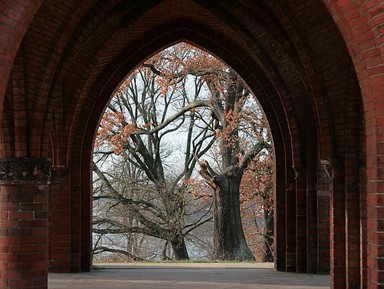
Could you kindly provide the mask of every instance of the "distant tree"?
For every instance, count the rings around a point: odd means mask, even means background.
[[[95,160],[93,170],[98,179],[100,187],[95,191],[94,200],[103,200],[107,207],[105,216],[95,218],[93,222],[95,234],[116,234],[139,233],[165,240],[172,248],[175,259],[189,259],[184,238],[194,229],[212,219],[206,209],[207,205],[199,206],[197,199],[188,194],[184,181],[190,179],[196,163],[195,156],[203,156],[215,139],[210,129],[199,129],[199,125],[207,128],[213,124],[208,121],[201,124],[201,111],[199,116],[192,110],[185,109],[190,101],[189,97],[196,99],[200,94],[202,83],[196,79],[188,95],[186,91],[187,79],[179,82],[179,90],[164,92],[158,82],[158,76],[145,67],[135,71],[120,87],[113,98],[102,118],[96,140]],[[182,152],[175,153],[169,145],[171,141],[170,137],[177,138],[175,132],[181,133]],[[111,160],[125,165],[118,173],[112,165]],[[129,221],[116,214],[117,210],[126,211]],[[189,218],[190,223],[185,223],[187,215],[199,214],[199,218],[195,220]],[[167,118],[176,110],[184,111],[179,117]]]
[[[217,95],[217,101],[213,111],[219,123],[219,128],[216,133],[220,144],[219,148],[221,160],[221,166],[215,169],[206,161],[200,162],[200,173],[211,186],[215,192],[214,205],[215,245],[217,259],[228,259],[249,260],[254,258],[247,245],[242,229],[240,207],[240,189],[244,173],[252,162],[256,161],[259,154],[271,147],[267,136],[268,132],[266,123],[258,109],[257,104],[243,82],[233,71],[229,70],[226,81],[221,84],[228,85],[223,88],[213,84],[209,85],[213,96]],[[226,101],[220,102],[220,98]]]
[[[263,262],[273,262],[274,221],[273,182],[273,152],[266,150],[259,155],[257,160],[252,161],[245,172],[242,181],[240,191],[241,212],[244,231],[249,245],[257,260]]]

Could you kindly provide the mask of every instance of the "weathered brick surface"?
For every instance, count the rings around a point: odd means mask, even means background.
[[[361,264],[368,267],[368,270],[362,270],[362,287],[373,288],[381,288],[384,284],[384,274],[379,264],[383,255],[376,249],[384,240],[379,228],[382,217],[380,195],[384,192],[382,184],[383,176],[381,169],[383,151],[381,147],[382,137],[382,117],[383,113],[382,106],[382,96],[384,77],[382,69],[383,61],[383,39],[381,35],[384,21],[383,17],[384,3],[380,1],[366,1],[362,3],[351,1],[338,1],[334,3],[325,1],[342,34],[355,66],[360,85],[364,108],[366,144],[367,148],[365,152],[366,164],[366,179],[367,185],[362,192],[366,193],[367,207],[361,207],[361,222],[367,227],[362,230],[361,240],[362,256]]]
[[[23,185],[25,186],[13,185],[6,186],[2,185],[0,189],[0,210],[1,214],[0,221],[0,265],[1,271],[0,288],[47,288],[48,256],[48,194],[45,186],[39,188],[35,185]]]
[[[274,141],[276,160],[275,226],[276,246],[276,268],[280,270],[317,273],[331,271],[332,288],[379,288],[384,286],[383,255],[384,169],[384,75],[383,62],[384,2],[378,0],[356,1],[352,0],[222,1],[187,0],[175,1],[130,1],[0,0],[0,84],[1,132],[0,153],[1,157],[50,157],[55,170],[50,188],[49,233],[44,234],[43,223],[32,218],[45,217],[39,201],[26,193],[21,212],[17,201],[0,194],[0,217],[5,223],[0,228],[0,267],[8,271],[0,276],[1,288],[12,281],[14,289],[31,285],[19,280],[22,269],[10,271],[5,261],[29,250],[29,246],[14,246],[21,236],[42,250],[41,241],[49,235],[49,264],[52,271],[89,271],[91,258],[90,241],[91,178],[90,167],[94,134],[101,114],[112,93],[125,76],[150,55],[176,41],[189,41],[216,54],[233,67],[244,78],[259,100],[268,118]],[[42,267],[36,282],[46,282],[46,265],[37,265]],[[25,258],[38,262],[39,255],[25,254]],[[24,236],[39,231],[43,238]]]
[[[18,1],[2,1],[0,4],[1,23],[0,28],[0,80],[0,108],[2,108],[6,86],[13,63],[14,58],[25,33],[32,19],[43,0],[30,1],[24,0]]]

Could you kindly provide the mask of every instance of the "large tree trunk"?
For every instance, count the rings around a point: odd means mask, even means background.
[[[247,244],[242,227],[240,211],[239,189],[241,177],[230,177],[222,175],[222,180],[215,193],[214,204],[214,258],[220,260],[236,260],[238,261],[255,260]]]
[[[165,190],[164,196],[165,194],[164,202],[166,209],[168,213],[168,225],[171,229],[171,233],[169,241],[172,247],[174,255],[174,259],[179,260],[189,260],[189,256],[185,242],[184,234],[182,233],[184,224],[185,210],[184,200],[179,193],[175,191]]]
[[[174,254],[174,258],[177,260],[189,260],[189,257],[186,245],[183,236],[179,234],[178,233],[172,241],[171,239],[171,243]]]

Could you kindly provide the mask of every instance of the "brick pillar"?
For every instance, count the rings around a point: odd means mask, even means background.
[[[317,237],[318,247],[318,273],[330,273],[330,195],[332,176],[331,177],[332,172],[331,163],[327,160],[323,160],[319,165],[319,173],[317,183],[317,205],[316,209],[317,213],[317,231],[318,239]]]
[[[274,202],[274,243],[275,243],[274,247],[275,269],[279,271],[286,271],[286,226],[285,211],[286,185],[285,174],[283,170],[280,169],[284,167],[284,157],[276,157],[275,189]]]
[[[286,235],[286,272],[296,272],[297,265],[296,262],[296,218],[296,183],[288,183],[286,187],[285,206],[286,204],[285,213]],[[287,177],[288,180],[294,180],[293,174]]]
[[[295,170],[296,202],[296,258],[296,272],[307,272],[307,200],[306,191],[305,176],[305,172],[303,167],[295,167],[294,170]]]
[[[0,159],[0,288],[4,289],[41,288],[47,288],[48,264],[48,191],[47,187],[50,177],[50,162],[44,159],[19,159]]]
[[[56,167],[53,168],[49,194],[49,254],[49,268],[50,272],[60,273],[71,272],[71,214],[70,177],[69,168],[64,166],[60,167]]]
[[[361,248],[360,237],[360,192],[360,184],[352,181],[353,182],[348,182],[346,196],[346,278],[347,288],[360,288],[360,275],[361,271],[360,264],[360,253]],[[354,180],[354,176],[349,178]]]
[[[360,276],[360,283],[362,288],[367,288],[367,251],[368,247],[367,236],[367,196],[366,192],[367,192],[366,180],[365,167],[361,168],[360,179],[360,213],[361,211],[360,220],[361,239],[360,252],[360,271],[361,269]]]
[[[346,209],[345,203],[346,199],[345,192],[345,184],[344,163],[340,160],[333,160],[329,162],[321,161],[331,181],[330,184],[330,244],[331,248],[330,257],[330,264],[331,286],[332,289],[343,289],[347,288],[346,263],[346,221],[345,217]]]
[[[306,178],[307,200],[307,231],[306,229],[307,237],[307,273],[311,273],[315,274],[319,272],[318,262],[319,258],[318,253],[318,228],[317,217],[318,213],[317,208],[317,201],[316,180],[315,169],[311,170],[307,174]]]

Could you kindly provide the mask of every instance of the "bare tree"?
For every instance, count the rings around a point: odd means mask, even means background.
[[[192,173],[198,161],[200,168],[200,174],[212,189],[214,228],[214,258],[225,260],[250,260],[255,259],[247,245],[241,223],[240,204],[240,187],[242,178],[250,163],[256,160],[259,153],[271,148],[266,123],[254,97],[243,82],[234,71],[212,56],[185,43],[181,43],[157,54],[144,63],[141,68],[128,78],[119,90],[104,116],[98,136],[99,142],[115,147],[115,151],[125,157],[130,163],[144,171],[147,183],[158,196],[159,204],[138,203],[134,200],[117,199],[133,207],[145,208],[146,214],[136,212],[142,231],[145,227],[145,233],[165,240],[171,244],[177,259],[188,259],[184,238],[194,229],[209,219],[201,218],[195,223],[185,225],[187,180],[198,177]],[[171,157],[162,151],[164,140],[174,131],[185,139],[183,163],[176,167],[166,163]],[[214,143],[218,144],[219,159],[216,167],[207,160],[207,153]],[[180,172],[174,173],[181,166]],[[147,218],[150,211],[152,218]],[[172,166],[172,170],[165,169]]]
[[[265,262],[273,262],[274,221],[273,182],[273,153],[270,148],[259,154],[257,160],[252,161],[245,172],[242,181],[240,191],[240,197],[242,218],[244,231],[250,248],[258,261]]]
[[[192,223],[185,223],[187,210],[194,209],[202,212],[203,208],[196,205],[196,200],[189,196],[184,180],[190,178],[196,164],[195,156],[202,156],[214,142],[214,136],[210,127],[212,123],[200,122],[205,111],[196,112],[186,109],[189,100],[186,92],[187,78],[180,83],[181,90],[173,90],[163,95],[158,84],[157,76],[146,69],[141,69],[132,74],[119,89],[109,105],[101,122],[97,139],[96,160],[92,168],[101,186],[94,196],[94,200],[102,200],[109,206],[104,217],[94,218],[94,232],[100,234],[116,234],[139,233],[164,240],[172,246],[175,259],[189,259],[184,237],[202,224],[212,219],[207,210],[196,220],[189,219]],[[182,151],[175,154],[172,147],[166,146],[170,141],[168,135],[175,137],[176,130],[180,136],[179,141],[183,142]],[[117,175],[111,165],[111,158],[125,164],[125,168]],[[197,99],[203,83],[195,80],[192,97]],[[116,210],[123,206],[130,218],[119,220]],[[184,112],[178,117],[168,118],[176,109]],[[96,163],[109,160],[104,166]]]

